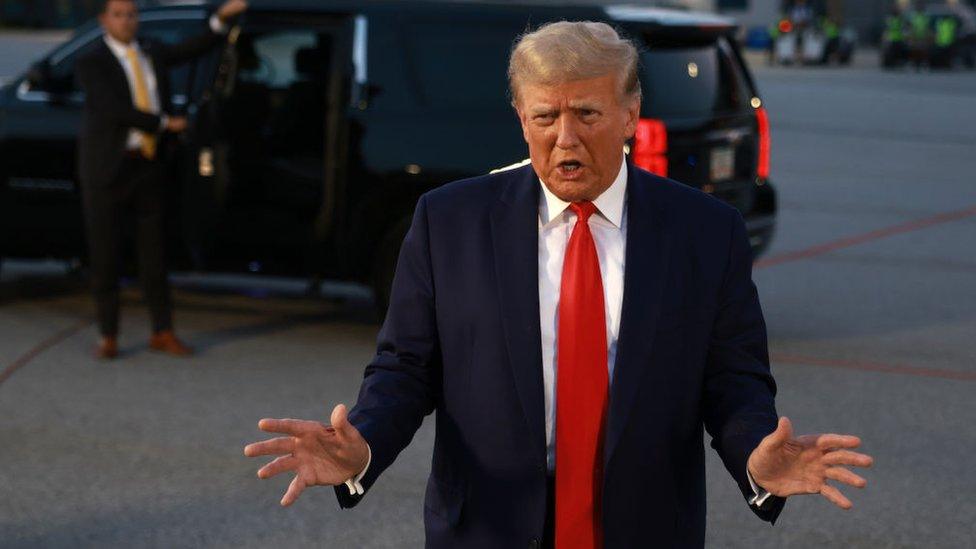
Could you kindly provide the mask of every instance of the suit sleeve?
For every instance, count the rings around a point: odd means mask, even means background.
[[[719,303],[707,358],[704,382],[703,411],[705,427],[712,438],[712,444],[748,502],[754,493],[746,473],[748,457],[766,435],[775,430],[778,418],[774,403],[776,386],[769,368],[766,329],[755,285],[752,280],[752,254],[744,222],[738,211],[733,210],[731,214],[729,251],[719,297]],[[773,496],[761,508],[749,506],[761,519],[774,523],[785,503],[785,499]]]
[[[205,54],[220,42],[225,34],[215,31],[212,21],[216,16],[211,14],[208,30],[200,34],[188,38],[176,44],[167,44],[160,42],[155,43],[156,57],[162,63],[167,66],[177,65],[189,62]]]
[[[98,113],[99,117],[105,117],[113,123],[124,127],[138,129],[148,133],[154,133],[160,130],[161,122],[160,116],[137,109],[128,98],[121,101],[109,86],[110,80],[91,58],[78,61],[75,72],[77,81],[80,87],[85,93],[85,99],[94,112]]]
[[[368,442],[371,452],[371,462],[361,481],[364,491],[368,491],[377,478],[409,443],[425,417],[433,411],[440,391],[441,360],[434,306],[434,287],[431,268],[426,197],[421,197],[414,214],[413,220],[402,245],[395,272],[387,315],[377,339],[377,353],[366,368],[357,403],[350,413],[350,421]],[[336,486],[336,495],[342,508],[355,506],[363,496],[350,494],[345,485]]]

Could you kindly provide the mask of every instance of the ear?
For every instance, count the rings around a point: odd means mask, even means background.
[[[629,139],[634,136],[639,119],[640,114],[641,100],[639,96],[634,96],[629,102],[627,110],[627,119],[625,125],[625,139]]]

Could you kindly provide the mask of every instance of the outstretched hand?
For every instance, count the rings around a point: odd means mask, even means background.
[[[367,465],[369,454],[367,443],[356,428],[348,421],[346,405],[338,404],[331,413],[331,427],[316,421],[290,419],[261,419],[257,425],[263,431],[290,435],[249,444],[244,449],[244,455],[250,457],[265,455],[280,455],[256,472],[259,478],[265,479],[287,471],[294,471],[295,475],[281,501],[281,506],[287,506],[294,502],[306,487],[317,485],[338,485],[361,472]]]
[[[870,456],[848,450],[858,447],[862,441],[856,436],[832,434],[805,435],[794,438],[791,422],[787,417],[781,417],[776,430],[764,438],[748,459],[748,470],[757,484],[774,495],[783,497],[800,494],[820,494],[839,507],[849,510],[853,505],[837,488],[826,483],[829,479],[862,489],[867,481],[843,466],[871,467],[873,460]]]

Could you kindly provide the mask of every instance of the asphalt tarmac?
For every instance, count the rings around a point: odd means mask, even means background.
[[[791,418],[797,431],[859,434],[875,460],[865,490],[845,489],[855,508],[844,512],[817,495],[791,498],[775,527],[759,521],[750,512],[714,452],[708,450],[708,547],[964,548],[976,546],[976,404],[976,73],[884,73],[869,63],[851,69],[753,67],[772,126],[772,178],[780,194],[779,228],[772,248],[753,272],[766,315],[779,412]],[[243,457],[242,446],[264,437],[255,425],[262,416],[326,420],[334,402],[353,403],[378,328],[367,291],[333,283],[317,298],[304,297],[300,282],[266,281],[237,286],[238,280],[177,275],[177,330],[201,352],[194,359],[175,359],[147,352],[148,318],[135,288],[125,290],[121,360],[105,363],[89,358],[95,335],[85,284],[57,263],[7,261],[0,284],[0,547],[317,547],[410,548],[423,546],[422,501],[433,436],[430,420],[356,510],[340,511],[330,488],[311,488],[289,509],[277,505],[289,479],[258,480],[254,473],[266,460]]]

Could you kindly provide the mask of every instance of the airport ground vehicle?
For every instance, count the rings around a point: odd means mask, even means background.
[[[620,7],[532,7],[485,4],[270,0],[256,0],[220,49],[172,73],[173,100],[190,116],[190,127],[172,154],[171,262],[176,269],[283,274],[371,283],[383,303],[400,244],[418,196],[433,187],[524,159],[528,153],[507,96],[506,63],[513,40],[529,26],[560,19],[608,20],[644,46],[642,79],[646,99],[632,155],[640,166],[717,195],[743,211],[757,256],[768,246],[775,227],[776,195],[769,178],[769,134],[767,114],[733,37],[737,27],[729,20],[709,15],[660,9]],[[102,37],[92,21],[0,92],[0,256],[85,258],[85,244],[75,166],[75,141],[83,96],[73,82],[73,61]],[[172,42],[202,30],[207,13],[201,5],[181,4],[142,10],[141,33]]]

